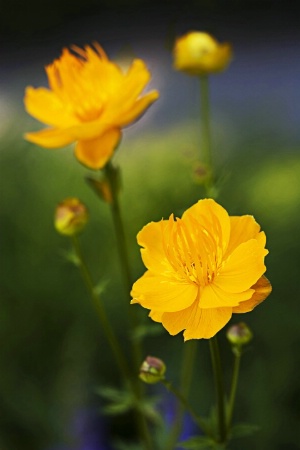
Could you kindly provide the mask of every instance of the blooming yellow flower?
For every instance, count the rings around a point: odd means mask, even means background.
[[[184,330],[184,340],[211,338],[229,321],[233,313],[245,313],[250,311],[267,297],[271,291],[271,285],[263,274],[266,270],[264,259],[268,252],[265,248],[266,237],[252,216],[229,216],[225,209],[212,199],[203,199],[185,211],[181,219],[170,216],[169,220],[148,223],[137,235],[138,242],[143,248],[141,252],[143,261],[148,270],[143,276],[134,283],[131,294],[133,298],[132,303],[138,303],[151,310],[149,315],[153,320],[161,323],[172,336]]]
[[[51,127],[41,131],[28,133],[24,137],[30,141],[47,148],[58,148],[76,142],[75,155],[80,162],[92,169],[101,169],[111,157],[121,137],[121,128],[136,120],[159,96],[156,90],[140,96],[150,79],[150,74],[144,62],[139,59],[135,59],[127,72],[123,73],[118,65],[110,61],[100,45],[96,43],[93,48],[87,45],[84,49],[73,47],[71,52],[67,49],[63,50],[61,57],[45,68],[48,78],[50,89],[27,87],[25,95],[25,105],[27,112],[37,119]]]
[[[231,45],[228,43],[219,44],[209,33],[192,31],[186,34],[176,40],[174,48],[174,65],[177,70],[186,72],[190,75],[205,75],[222,71],[227,67],[232,58],[232,52]]]

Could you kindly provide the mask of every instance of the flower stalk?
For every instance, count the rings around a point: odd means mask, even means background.
[[[221,443],[221,444],[226,442],[227,435],[225,415],[225,396],[224,391],[223,376],[218,343],[217,336],[213,336],[209,341],[214,379],[215,388],[216,392],[217,414],[218,424],[218,433],[217,442]]]
[[[174,422],[169,436],[169,439],[166,445],[166,450],[173,450],[179,437],[182,428],[182,424],[184,412],[185,409],[190,412],[193,418],[197,417],[192,410],[187,400],[189,395],[192,380],[195,358],[197,350],[197,342],[193,340],[185,343],[183,351],[182,364],[182,370],[181,377],[180,388],[182,395],[169,383],[165,382],[164,383],[169,390],[178,398],[179,402],[177,406]],[[196,422],[199,424],[198,416]]]
[[[74,251],[76,255],[78,265],[81,275],[91,299],[99,317],[103,331],[109,343],[119,368],[121,373],[123,374],[125,380],[130,380],[131,377],[127,363],[114,332],[111,326],[102,303],[95,291],[94,284],[89,270],[85,262],[81,249],[78,237],[74,234],[71,238]]]
[[[208,197],[215,198],[214,185],[214,181],[213,158],[212,150],[211,127],[210,110],[209,87],[209,77],[206,75],[200,75],[200,102],[201,106],[202,128],[202,147],[203,161],[206,167],[207,175],[205,182],[206,194]]]
[[[227,434],[229,434],[231,426],[233,415],[234,408],[238,383],[239,374],[240,368],[240,364],[242,353],[241,349],[237,349],[234,353],[235,356],[234,361],[233,371],[230,391],[228,404],[227,423]]]
[[[141,398],[141,392],[138,383],[136,383],[135,378],[130,371],[126,360],[114,332],[108,319],[104,308],[95,291],[94,286],[90,272],[85,262],[78,238],[75,234],[71,239],[76,256],[78,265],[84,282],[98,314],[103,331],[109,343],[121,373],[124,381],[128,381],[133,394],[135,396],[137,407],[135,411],[135,416],[143,447],[146,450],[152,450],[151,438],[150,435],[145,417],[139,410],[139,406]]]

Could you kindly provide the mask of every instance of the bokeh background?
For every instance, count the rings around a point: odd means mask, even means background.
[[[75,161],[71,148],[49,152],[23,141],[23,133],[41,126],[23,111],[23,92],[27,85],[47,85],[43,67],[59,55],[63,46],[100,42],[109,55],[125,65],[133,57],[143,57],[152,72],[151,88],[158,88],[162,95],[141,120],[125,131],[123,141],[113,161],[121,166],[123,175],[122,205],[134,278],[138,278],[144,271],[134,236],[150,220],[159,220],[173,212],[178,215],[204,195],[202,187],[195,182],[194,172],[201,142],[197,80],[173,71],[171,49],[174,37],[192,29],[210,31],[220,40],[232,42],[235,57],[228,71],[211,78],[211,88],[214,154],[220,180],[219,202],[233,215],[253,214],[266,232],[268,241],[267,274],[273,285],[273,295],[252,313],[242,317],[252,329],[255,337],[243,360],[236,417],[262,427],[252,438],[235,441],[232,450],[295,450],[300,448],[300,387],[299,378],[300,360],[299,289],[300,251],[300,57],[300,35],[297,2],[220,0],[172,2],[78,0],[28,0],[24,2],[1,2],[0,27],[0,189],[1,251],[0,294],[0,450],[108,450],[120,434],[129,443],[134,433],[129,415],[111,419],[101,415],[102,400],[97,394],[98,385],[118,385],[118,375],[108,346],[76,268],[65,259],[71,244],[53,230],[53,212],[57,203],[68,196],[77,196],[89,206],[90,220],[81,241],[95,280],[105,283],[104,302],[126,351],[127,345],[124,318],[126,295],[122,287],[111,219],[107,205],[100,203],[84,180],[90,172]],[[202,413],[206,414],[214,396],[207,342],[200,340],[191,401]],[[169,378],[178,384],[182,336],[172,337],[163,331],[145,340],[145,352],[166,360]],[[220,336],[226,383],[230,380],[232,357],[222,330]],[[164,396],[166,416],[174,406],[170,397]],[[165,395],[164,389],[154,388],[154,393]]]

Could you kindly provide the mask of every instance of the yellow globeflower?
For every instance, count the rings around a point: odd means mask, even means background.
[[[50,90],[43,87],[38,88],[28,87],[25,94],[25,105],[27,112],[37,119],[51,127],[41,131],[28,133],[24,136],[27,140],[47,148],[59,148],[77,141],[75,152],[76,158],[87,167],[94,169],[101,169],[112,156],[121,136],[121,128],[135,121],[159,96],[156,90],[140,96],[150,79],[150,74],[144,62],[139,59],[135,59],[126,73],[123,73],[120,67],[109,59],[97,42],[93,47],[87,46],[83,49],[74,46],[72,52],[67,49],[63,50],[61,57],[46,67]]]
[[[232,49],[229,43],[219,44],[210,34],[203,32],[198,32],[194,31],[186,34],[176,40],[174,48],[174,65],[177,70],[186,72],[190,75],[206,75],[224,70],[228,65],[232,58]]]
[[[169,220],[148,223],[137,235],[138,242],[143,248],[141,252],[143,261],[148,270],[143,276],[134,283],[131,294],[133,298],[132,303],[138,303],[151,310],[149,315],[154,321],[161,322],[170,334],[174,335],[184,330],[184,340],[211,338],[229,321],[233,313],[245,313],[250,311],[271,293],[271,285],[263,274],[266,270],[264,259],[268,252],[265,248],[266,237],[252,216],[229,216],[225,209],[212,199],[205,199],[200,201],[185,211],[181,219],[170,216]]]

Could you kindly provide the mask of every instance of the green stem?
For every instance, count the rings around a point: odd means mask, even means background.
[[[192,379],[194,365],[197,347],[197,340],[191,340],[184,344],[181,379],[180,388],[184,399],[188,398],[189,393]],[[166,450],[173,450],[175,447],[181,431],[183,415],[184,415],[185,404],[181,401],[178,405],[176,411],[175,419],[170,433],[168,441],[166,445]]]
[[[238,381],[240,368],[240,364],[242,353],[241,351],[237,349],[238,350],[234,353],[235,357],[233,371],[231,386],[229,399],[228,406],[227,427],[227,434],[229,431],[231,426],[234,408]]]
[[[185,396],[173,386],[171,382],[165,379],[161,381],[170,392],[177,398],[179,402],[182,406],[182,409],[188,411],[195,422],[202,430],[206,430],[206,424],[204,420],[199,416],[197,414],[188,402]],[[175,447],[176,441],[173,446],[172,449]]]
[[[72,242],[75,253],[77,258],[79,269],[89,294],[99,317],[103,331],[110,345],[115,358],[121,372],[124,375],[125,379],[130,379],[130,374],[126,360],[120,347],[113,330],[108,319],[104,308],[98,296],[95,291],[93,282],[88,268],[83,257],[79,241],[77,236],[72,236]]]
[[[109,161],[104,168],[106,178],[109,183],[111,191],[111,210],[115,231],[120,262],[125,290],[128,296],[128,312],[130,321],[131,329],[134,333],[138,326],[138,319],[135,308],[130,306],[129,295],[133,284],[132,279],[129,261],[129,256],[126,243],[126,239],[119,201],[119,184],[118,173],[110,161]],[[137,401],[140,402],[143,396],[143,386],[139,381],[137,375],[142,359],[142,351],[140,341],[135,338],[131,339],[133,356],[134,372],[136,374],[136,378],[134,378],[135,390]],[[152,449],[151,438],[145,416],[142,412],[137,411],[139,418],[139,431],[145,447],[147,450]]]
[[[216,393],[217,407],[218,429],[218,443],[226,443],[226,434],[225,407],[225,401],[223,379],[221,363],[218,343],[217,336],[215,336],[209,340],[214,378],[215,387]]]
[[[202,128],[202,144],[203,162],[205,163],[208,174],[207,180],[205,185],[207,193],[207,195],[213,197],[214,193],[213,187],[214,183],[213,163],[212,148],[211,132],[210,123],[210,111],[209,88],[209,81],[208,76],[204,75],[200,77],[200,100],[201,106]]]
[[[111,209],[117,243],[123,278],[125,288],[127,293],[131,292],[132,284],[132,279],[129,261],[128,251],[126,243],[126,239],[122,217],[120,208],[118,190],[118,184],[117,175],[115,170],[111,162],[108,162],[104,168],[105,174],[110,186],[112,196]]]
[[[129,370],[127,362],[120,347],[102,304],[95,291],[91,275],[83,257],[80,245],[77,236],[73,236],[72,241],[81,274],[86,286],[88,292],[92,300],[98,314],[102,327],[104,333],[110,345],[120,370],[125,380],[129,382],[133,394],[137,402],[137,408],[135,412],[135,416],[144,450],[152,450],[151,438],[144,415],[140,412],[139,407],[141,396],[141,391],[135,377],[132,380],[132,375]]]

